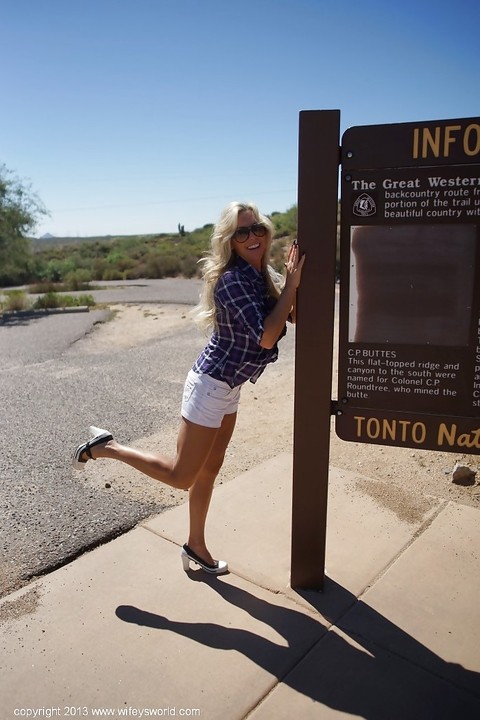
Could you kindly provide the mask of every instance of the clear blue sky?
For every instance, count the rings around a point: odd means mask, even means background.
[[[153,233],[176,231],[179,221],[188,230],[215,221],[224,205],[232,199],[255,201],[264,212],[283,211],[296,202],[298,123],[300,109],[341,109],[342,130],[355,125],[480,116],[480,2],[473,0],[237,0],[0,0],[0,60],[2,69],[0,127],[0,162],[23,180],[29,181],[51,214],[38,227],[35,234],[74,235]]]

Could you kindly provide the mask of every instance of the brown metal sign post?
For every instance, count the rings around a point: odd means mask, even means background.
[[[478,454],[480,450],[480,118],[461,119],[350,128],[342,138],[341,274],[338,401],[335,405],[337,435],[348,441]],[[339,111],[307,111],[300,113],[298,215],[298,241],[307,258],[298,295],[295,388],[291,587],[323,590],[327,512],[333,343],[338,166],[339,162]]]
[[[298,307],[296,337],[292,528],[291,583],[292,588],[323,590],[326,532],[331,406],[331,396],[335,287],[336,229],[337,219],[340,112],[334,111],[306,111],[300,113],[299,142],[298,235],[301,253],[307,254],[298,295]]]

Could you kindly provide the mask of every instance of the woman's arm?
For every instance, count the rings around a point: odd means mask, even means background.
[[[297,323],[296,322],[296,295],[295,295],[291,311],[289,315],[288,320],[293,324]]]
[[[299,250],[298,245],[293,244],[290,250],[286,266],[286,278],[285,285],[273,310],[265,319],[264,324],[264,331],[260,343],[261,347],[268,349],[273,348],[281,334],[290,314],[293,312],[294,318],[296,292],[301,280],[301,275],[303,266],[305,259],[305,254],[299,260]]]

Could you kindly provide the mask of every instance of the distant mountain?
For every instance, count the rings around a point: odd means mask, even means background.
[[[54,239],[55,236],[54,236],[48,232],[44,234],[38,239],[43,240],[49,240]]]

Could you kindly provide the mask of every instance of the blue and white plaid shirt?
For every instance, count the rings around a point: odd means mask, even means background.
[[[253,383],[259,378],[268,363],[274,362],[278,356],[277,344],[271,349],[261,348],[260,343],[264,330],[264,320],[271,311],[275,302],[268,294],[268,289],[263,275],[242,258],[238,257],[234,266],[223,273],[217,282],[214,293],[217,327],[204,350],[194,364],[193,370],[198,373],[204,373],[218,380],[222,380],[233,388],[249,380]]]

